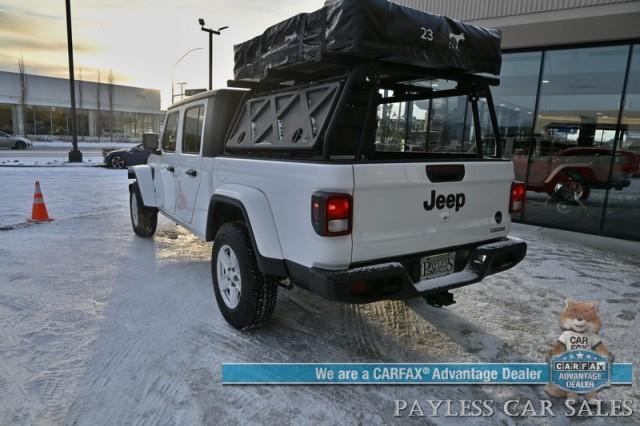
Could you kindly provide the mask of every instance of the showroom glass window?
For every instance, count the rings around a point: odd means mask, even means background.
[[[45,106],[35,106],[35,129],[34,134],[41,135],[51,135],[52,128],[51,125],[51,107]]]
[[[8,134],[13,134],[14,130],[13,117],[13,109],[12,105],[6,104],[0,104],[0,131],[4,132]]]
[[[622,177],[615,168],[610,183],[609,174],[618,111],[621,98],[629,45],[559,50],[552,50],[545,52],[538,111],[535,127],[535,142],[530,155],[527,180],[527,200],[524,215],[526,221],[594,232],[599,231],[607,189],[620,184]]]
[[[513,157],[515,176],[517,180],[525,181],[529,151],[533,137],[534,132],[533,128],[534,124],[535,105],[539,80],[540,66],[542,58],[542,52],[527,52],[521,53],[504,54],[499,86],[492,88],[492,92],[501,135],[505,151],[511,150]],[[483,109],[483,116],[488,115]]]
[[[613,168],[613,174],[614,179],[626,181],[630,184],[623,187],[619,190],[613,189],[609,191],[607,206],[605,213],[604,231],[609,234],[625,238],[640,239],[640,45],[636,44],[633,48],[626,89],[625,101],[621,119],[621,125]]]
[[[52,134],[57,136],[70,134],[70,126],[68,122],[69,120],[67,108],[51,107],[52,130]]]
[[[35,116],[35,107],[30,106],[26,105],[23,110],[24,112],[25,130],[25,134],[30,135],[36,135]]]

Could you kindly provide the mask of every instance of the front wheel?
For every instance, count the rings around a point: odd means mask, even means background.
[[[277,298],[277,283],[265,277],[259,269],[247,228],[240,222],[232,222],[222,226],[218,232],[215,239],[212,252],[212,277],[215,296],[220,310],[225,320],[237,329],[246,330],[262,326],[269,320],[273,313]]]
[[[590,194],[590,189],[581,182],[576,180],[569,180],[567,181],[559,182],[555,185],[553,193],[550,195],[556,200],[573,202],[586,201]]]
[[[15,149],[20,150],[25,150],[27,147],[26,143],[22,141],[18,141],[15,145]]]
[[[141,237],[150,237],[155,233],[157,226],[157,210],[145,207],[142,201],[137,183],[134,183],[130,191],[130,214],[132,226],[135,234]]]

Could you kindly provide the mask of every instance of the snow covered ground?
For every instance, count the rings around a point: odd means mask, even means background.
[[[78,163],[68,163],[68,156],[66,152],[62,152],[58,155],[54,155],[50,154],[41,156],[17,157],[5,158],[0,158],[0,167],[59,167],[63,166],[70,167],[92,167],[105,165],[102,155],[83,155],[83,161]]]
[[[558,315],[566,297],[601,300],[602,336],[619,361],[634,361],[635,386],[610,388],[600,393],[603,399],[633,399],[636,414],[631,418],[592,418],[585,424],[639,424],[640,335],[638,304],[640,297],[640,244],[517,225],[512,232],[529,243],[528,257],[516,268],[455,292],[458,303],[445,309],[430,308],[422,301],[376,303],[362,306],[331,303],[301,290],[281,290],[274,320],[269,326],[249,333],[237,332],[224,322],[215,304],[209,269],[210,247],[164,219],[154,239],[137,239],[130,228],[127,204],[128,194],[126,172],[99,168],[0,168],[0,226],[19,226],[0,233],[0,424],[308,424],[371,424],[408,422],[393,418],[393,399],[494,399],[501,402],[511,399],[547,399],[541,386],[221,386],[221,362],[459,362],[544,361],[547,350],[559,334]],[[27,226],[20,225],[30,213],[34,180],[39,178],[53,223]],[[559,412],[557,418],[508,418],[502,415],[482,420],[487,424],[573,424]],[[483,424],[478,418],[428,418],[434,424]]]
[[[140,143],[120,142],[111,142],[107,141],[97,142],[87,142],[79,141],[78,146],[81,151],[84,148],[100,148],[98,149],[107,148],[130,148]],[[50,148],[69,149],[71,146],[71,142],[65,141],[34,141],[33,144],[35,148]]]
[[[76,167],[89,166],[99,166],[104,164],[102,153],[102,149],[119,149],[130,148],[139,144],[133,143],[107,142],[78,142],[78,147],[83,153],[83,163],[68,163],[68,152],[71,148],[71,142],[52,141],[47,142],[33,142],[33,148],[28,150],[0,150],[0,167],[23,167],[27,166],[42,167],[47,167],[70,166]]]

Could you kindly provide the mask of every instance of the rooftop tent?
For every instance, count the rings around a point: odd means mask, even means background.
[[[270,27],[261,35],[235,46],[235,79],[240,80],[262,80],[269,70],[309,73],[332,69],[326,64],[355,64],[378,59],[390,63],[407,64],[439,70],[449,70],[458,72],[499,74],[501,65],[500,43],[501,35],[499,30],[487,29],[463,23],[443,16],[426,13],[383,0],[330,0],[320,9],[311,13],[300,14]]]

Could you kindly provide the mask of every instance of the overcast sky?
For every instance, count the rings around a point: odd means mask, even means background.
[[[260,34],[267,27],[300,12],[308,12],[322,7],[324,0],[71,0],[76,73],[78,79],[78,68],[82,66],[82,79],[96,81],[99,68],[104,82],[112,69],[117,83],[161,89],[163,109],[170,103],[171,81],[187,83],[185,88],[206,88],[208,84],[208,35],[201,31],[197,21],[201,16],[210,27],[230,26],[220,37],[214,36],[214,87],[224,87],[227,80],[233,77],[233,45]],[[23,56],[28,73],[68,77],[66,45],[65,0],[2,0],[0,7],[0,70],[17,71],[18,57]],[[203,49],[191,53],[174,68],[175,62],[188,50],[199,47]]]

